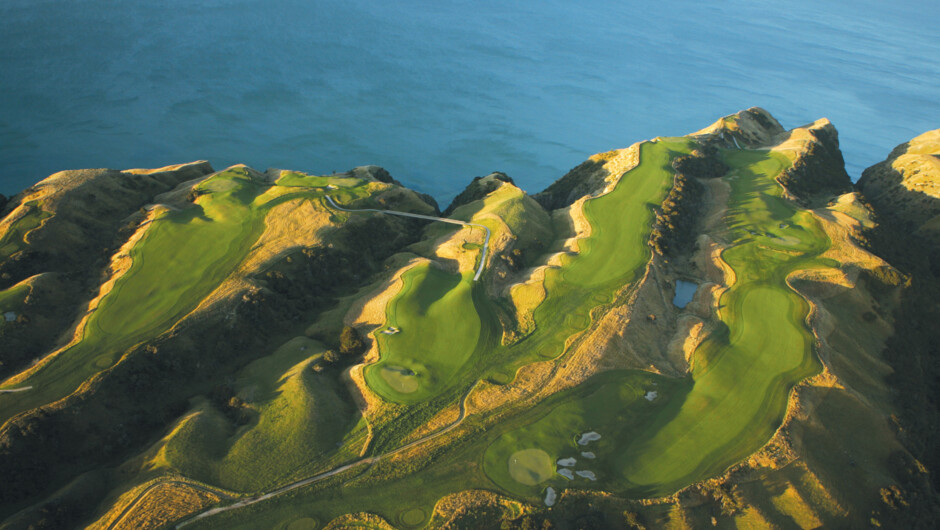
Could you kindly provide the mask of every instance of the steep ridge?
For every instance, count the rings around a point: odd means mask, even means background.
[[[44,369],[26,377],[23,383],[34,387],[27,392],[3,395],[0,406],[9,413],[0,431],[0,466],[8,480],[1,485],[4,510],[17,506],[18,500],[62,483],[89,468],[107,463],[138,447],[185,410],[188,397],[207,393],[223,383],[219,402],[224,414],[242,406],[228,403],[224,381],[253,358],[272,351],[271,341],[286,334],[301,332],[307,319],[331,306],[336,296],[363,284],[389,254],[414,240],[412,225],[406,221],[381,219],[350,222],[347,230],[335,231],[336,218],[321,198],[330,185],[350,202],[370,201],[398,186],[362,176],[315,177],[294,173],[281,185],[284,174],[273,183],[263,175],[241,165],[202,179],[181,184],[185,188],[165,198],[176,201],[178,206],[156,207],[159,212],[130,250],[132,265],[91,315],[100,319],[106,303],[127,308],[112,316],[132,323],[120,330],[126,335],[137,318],[148,326],[161,321],[156,331],[137,332],[122,347],[107,338],[116,358],[101,365],[97,359],[86,365],[81,357],[103,354],[94,335],[86,333]],[[162,289],[174,284],[185,290],[181,297],[162,297],[173,306],[143,305],[140,297],[160,297],[161,293],[147,290],[155,286]],[[408,190],[405,194],[425,209],[434,209]],[[75,365],[88,372],[82,376],[80,371],[60,369]],[[200,265],[200,260],[211,260],[224,265]],[[11,419],[9,411],[25,411]],[[77,388],[68,386],[79,375]],[[172,248],[194,253],[188,257]],[[177,202],[182,196],[195,202]]]
[[[80,315],[82,303],[88,303],[103,277],[114,274],[108,267],[110,254],[130,239],[144,216],[138,212],[158,194],[169,190],[183,182],[207,176],[213,170],[206,161],[150,170],[94,170],[64,171],[51,176],[10,199],[0,219],[0,310],[16,313],[16,323],[0,325],[0,381],[23,367],[27,363],[38,358],[55,344],[69,341],[69,329]],[[31,286],[25,295],[11,297],[14,285]]]

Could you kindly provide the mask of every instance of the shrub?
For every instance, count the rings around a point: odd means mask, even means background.
[[[365,349],[365,344],[357,330],[350,326],[344,326],[344,327],[340,335],[340,353],[346,356],[360,355]]]

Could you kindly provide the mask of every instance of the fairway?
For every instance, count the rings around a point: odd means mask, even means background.
[[[403,274],[401,291],[388,304],[386,310],[386,325],[397,327],[401,331],[393,335],[375,334],[379,346],[380,360],[364,369],[364,378],[371,388],[388,400],[406,403],[423,401],[441,392],[451,383],[474,353],[489,330],[480,318],[473,294],[474,286],[472,270],[462,275],[450,273],[426,263],[414,267]]]
[[[618,289],[637,279],[651,256],[647,243],[651,229],[654,208],[660,205],[672,185],[674,171],[670,164],[674,157],[690,153],[694,142],[686,138],[670,138],[640,144],[640,164],[624,174],[612,192],[584,202],[584,214],[591,227],[590,237],[579,240],[579,253],[562,256],[562,267],[549,269],[545,275],[546,298],[534,311],[535,330],[527,339],[511,350],[510,361],[490,374],[493,381],[511,381],[519,367],[542,358],[555,358],[563,353],[568,338],[591,325],[591,310],[598,305],[609,303]]]
[[[671,399],[663,418],[638,434],[618,461],[631,494],[639,496],[665,495],[697,480],[713,476],[760,447],[773,434],[785,413],[788,391],[793,384],[819,370],[819,364],[812,351],[813,339],[804,322],[808,309],[806,302],[786,285],[786,275],[799,268],[823,266],[816,258],[830,243],[811,216],[784,201],[774,177],[788,165],[784,157],[776,153],[757,151],[726,151],[725,158],[736,170],[726,222],[732,242],[722,257],[735,271],[736,283],[721,297],[719,315],[729,332],[711,337],[695,351],[691,388],[684,399]]]
[[[505,490],[522,495],[534,495],[537,489],[516,479],[506,470],[505,455],[535,445],[557,458],[575,458],[581,466],[572,437],[578,431],[595,430],[602,438],[589,446],[597,446],[596,459],[586,463],[597,474],[598,486],[636,497],[651,497],[669,494],[693,482],[713,476],[760,447],[773,435],[785,412],[788,392],[792,385],[820,369],[813,352],[813,338],[804,322],[808,309],[806,302],[786,285],[786,276],[796,269],[827,266],[818,256],[829,247],[829,241],[810,214],[796,209],[780,197],[782,191],[773,179],[788,163],[779,154],[757,151],[730,151],[724,154],[738,175],[731,180],[732,194],[726,219],[730,244],[722,256],[736,273],[736,283],[721,297],[719,315],[727,330],[714,334],[695,351],[692,378],[675,381],[671,392],[662,384],[656,388],[659,398],[652,404],[639,398],[645,389],[630,383],[629,375],[621,375],[622,382],[606,382],[591,394],[567,396],[563,405],[540,404],[533,413],[542,418],[506,433],[488,448],[484,459],[486,474]],[[545,483],[565,488],[568,479],[557,477]],[[579,487],[591,487],[575,475]],[[609,263],[597,270],[613,271]]]
[[[313,200],[323,196],[324,189],[274,186],[254,178],[247,168],[236,166],[210,176],[195,187],[197,196],[194,204],[183,209],[158,208],[144,235],[129,251],[131,266],[115,283],[110,292],[103,296],[81,331],[80,340],[20,383],[32,384],[38,391],[8,397],[0,403],[0,419],[5,419],[20,411],[63,397],[96,372],[113,364],[124,351],[145,339],[158,336],[191,311],[229,276],[246,256],[265,228],[265,217],[274,206],[289,201]],[[339,191],[351,197],[367,194],[366,182],[346,178]],[[311,176],[308,183],[298,178],[292,186],[321,184],[332,179]]]

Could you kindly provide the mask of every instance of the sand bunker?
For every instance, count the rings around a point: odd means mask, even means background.
[[[645,400],[651,401],[655,400],[658,396],[658,392],[656,391],[648,391],[644,396]]]
[[[559,459],[557,462],[558,465],[568,467],[574,466],[576,463],[576,459],[572,457],[567,458]]]
[[[553,474],[553,464],[549,455],[544,450],[532,448],[515,452],[509,459],[508,463],[509,473],[512,478],[521,484],[530,485],[536,485],[550,478]]]
[[[557,471],[558,474],[568,479],[569,480],[573,480],[574,478],[574,474],[571,469],[562,468]]]
[[[581,477],[586,478],[592,481],[596,481],[597,480],[595,475],[594,472],[587,470],[580,470],[575,472],[576,474],[577,475]]]
[[[17,316],[15,312],[9,311],[10,312],[6,312],[3,314],[4,318],[7,322],[11,322],[15,320]]]
[[[584,458],[589,459],[593,459],[596,457],[594,453],[592,452],[582,452],[581,455]]]
[[[595,441],[601,439],[601,435],[599,433],[592,431],[582,434],[579,440],[577,441],[578,445],[584,446],[591,442],[591,441]]]
[[[555,490],[549,486],[546,490],[546,494],[544,502],[546,506],[550,507],[554,505],[556,501],[557,497]]]

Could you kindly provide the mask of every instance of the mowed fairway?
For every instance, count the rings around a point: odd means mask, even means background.
[[[364,377],[371,388],[388,400],[403,403],[421,402],[440,393],[451,383],[475,352],[486,345],[491,331],[478,311],[482,309],[474,300],[473,271],[467,272],[462,275],[446,272],[428,264],[420,264],[402,274],[403,287],[386,308],[387,325],[398,328],[401,332],[391,335],[376,333],[380,351],[380,360],[365,368]]]
[[[780,198],[781,190],[773,179],[788,163],[778,154],[759,151],[729,151],[725,156],[731,166],[739,169],[731,177],[732,195],[727,219],[733,244],[722,256],[736,272],[736,282],[720,299],[720,317],[730,331],[707,340],[695,353],[691,388],[685,397],[672,400],[660,419],[642,430],[618,460],[629,492],[638,496],[656,496],[670,493],[688,484],[719,473],[767,442],[783,418],[789,387],[820,369],[812,350],[813,338],[804,321],[808,308],[806,302],[786,286],[785,277],[798,268],[823,266],[817,257],[830,243],[815,221]]]
[[[513,350],[512,361],[494,374],[496,380],[508,381],[513,378],[517,368],[540,358],[555,358],[564,351],[566,341],[571,335],[588,327],[591,321],[590,312],[595,306],[610,302],[618,289],[637,278],[650,258],[648,243],[654,208],[660,205],[672,184],[674,172],[670,165],[673,158],[690,152],[694,142],[685,138],[671,138],[642,144],[640,148],[640,164],[623,175],[612,192],[584,203],[584,213],[591,226],[590,236],[579,241],[579,253],[563,257],[563,267],[548,270],[545,279],[547,297],[534,312],[536,331]]]
[[[192,310],[235,270],[263,231],[265,216],[272,207],[288,200],[309,200],[322,196],[322,190],[277,187],[254,179],[245,167],[232,167],[209,178],[194,188],[199,194],[194,205],[181,210],[162,209],[154,218],[141,240],[130,250],[131,266],[102,299],[85,324],[80,341],[26,379],[36,390],[0,400],[0,419],[5,419],[18,412],[65,396],[96,372],[113,364],[124,351],[143,340],[159,335]],[[344,189],[349,194],[357,191]]]

